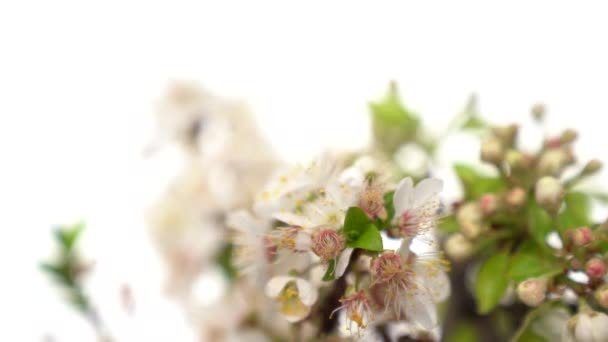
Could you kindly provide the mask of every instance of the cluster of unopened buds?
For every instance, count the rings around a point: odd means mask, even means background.
[[[571,317],[569,310],[562,309],[569,323],[555,329],[562,332],[561,339],[565,341],[608,341],[608,316],[601,311],[608,309],[607,263],[608,259],[608,223],[595,224],[591,221],[590,208],[591,196],[574,187],[585,179],[601,170],[601,163],[597,160],[592,160],[581,166],[577,166],[573,145],[578,135],[572,130],[566,130],[558,136],[546,139],[537,152],[532,153],[519,149],[517,145],[518,127],[514,125],[489,128],[489,136],[481,144],[481,160],[494,166],[497,175],[470,179],[471,175],[463,174],[459,175],[463,184],[464,200],[454,204],[454,225],[444,244],[447,254],[452,260],[464,264],[475,256],[482,256],[491,253],[505,253],[507,262],[496,277],[504,277],[514,289],[520,301],[530,307],[537,307],[545,303],[565,302],[577,305],[578,315]],[[604,326],[597,325],[595,321],[601,321]]]
[[[424,179],[416,184],[408,177],[394,185],[374,167],[371,159],[362,158],[347,167],[341,167],[336,157],[328,154],[307,166],[296,166],[278,174],[259,195],[252,209],[237,211],[228,218],[229,226],[235,231],[236,259],[242,278],[252,278],[275,303],[274,307],[290,322],[300,324],[324,320],[341,322],[341,329],[318,331],[323,335],[338,333],[360,335],[369,331],[368,327],[390,321],[404,321],[421,334],[438,334],[437,304],[449,295],[449,283],[446,273],[448,265],[433,243],[422,244],[425,251],[413,252],[412,242],[419,238],[423,241],[431,241],[429,234],[441,216],[439,194],[442,189],[442,181],[432,178]],[[384,248],[389,242],[393,248]]]

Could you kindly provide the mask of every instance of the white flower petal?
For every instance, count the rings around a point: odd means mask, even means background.
[[[398,185],[393,196],[393,202],[395,210],[395,215],[400,216],[401,214],[412,206],[413,196],[413,183],[411,178],[407,177],[402,180]]]
[[[591,330],[594,340],[592,341],[608,341],[608,317],[605,313],[597,312],[596,315],[591,318]]]
[[[295,249],[299,251],[305,251],[310,250],[312,243],[311,235],[308,233],[304,231],[299,231],[297,234],[295,244]]]
[[[290,212],[282,211],[274,214],[273,217],[278,220],[290,225],[303,227],[306,228],[311,228],[313,224],[307,217]]]
[[[430,295],[421,290],[420,292],[413,296],[407,298],[405,307],[408,320],[426,330],[433,330],[437,325],[437,313],[436,306]]]
[[[446,300],[450,296],[451,288],[449,278],[444,270],[439,266],[432,263],[434,262],[429,263],[421,262],[416,262],[414,269],[415,273],[419,276],[424,287],[432,297],[434,302],[440,302]]]
[[[349,263],[352,253],[355,250],[352,248],[347,248],[343,251],[342,251],[337,261],[334,273],[335,275],[335,279],[337,279],[341,277],[344,273]]]
[[[578,320],[576,324],[575,331],[575,335],[577,342],[594,342],[593,337],[591,331],[593,327],[591,323],[591,319],[587,313],[583,313],[578,315]]]
[[[289,276],[276,276],[269,280],[266,286],[265,291],[266,295],[271,298],[275,298],[279,296],[280,292],[283,290],[287,283],[296,279],[296,278]]]
[[[295,279],[299,294],[299,297],[303,304],[307,306],[312,306],[316,301],[318,296],[318,292],[316,288],[309,282],[305,280],[300,278]]]
[[[570,317],[568,311],[563,308],[559,308],[550,311],[543,315],[537,320],[532,323],[532,330],[538,335],[544,338],[549,341],[560,341],[560,335],[567,332],[562,331],[562,327],[566,326],[567,322]]]
[[[443,186],[443,181],[439,179],[435,178],[428,178],[419,182],[414,189],[413,201],[412,206],[416,207],[424,203],[428,200],[433,196],[437,195],[442,190]]]

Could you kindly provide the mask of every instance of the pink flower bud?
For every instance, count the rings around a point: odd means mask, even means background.
[[[522,188],[520,186],[509,191],[506,196],[506,201],[509,206],[513,208],[520,208],[525,203],[526,199],[526,191]]]
[[[591,259],[586,263],[585,270],[586,274],[592,279],[600,279],[605,275],[606,271],[606,265],[603,260],[597,257],[595,257]]]
[[[575,245],[579,247],[584,246],[591,242],[591,241],[593,237],[593,232],[587,227],[582,227],[575,229],[572,234],[572,240]]]
[[[480,202],[480,206],[483,213],[487,216],[492,214],[497,210],[498,206],[498,199],[496,195],[492,194],[486,194],[481,197]]]

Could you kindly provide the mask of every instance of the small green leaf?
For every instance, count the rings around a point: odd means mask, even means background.
[[[466,200],[474,200],[479,198],[486,193],[494,193],[506,189],[506,186],[502,179],[497,177],[488,177],[481,174],[469,166],[458,163],[453,166],[455,172],[460,180]]]
[[[216,261],[221,268],[224,272],[225,276],[230,280],[234,280],[237,275],[237,270],[233,264],[233,256],[234,244],[228,243],[219,252],[216,257]]]
[[[534,199],[530,199],[528,203],[528,210],[527,214],[528,224],[528,230],[530,234],[541,248],[546,251],[551,251],[546,241],[546,236],[554,229],[553,221],[546,211],[539,206]]]
[[[336,261],[337,260],[333,259],[329,261],[327,270],[324,275],[322,279],[324,281],[330,281],[334,280],[335,276],[335,271]]]
[[[450,215],[450,216],[445,217],[438,222],[438,228],[442,231],[446,233],[453,233],[459,231],[459,225],[455,216],[454,215]]]
[[[387,215],[387,219],[384,221],[388,222],[391,222],[394,217],[395,213],[394,202],[393,204],[394,191],[390,191],[383,196],[384,204]]]
[[[512,257],[510,262],[509,273],[510,278],[516,282],[519,282],[532,277],[547,276],[555,275],[561,272],[562,268],[556,259],[550,254],[546,253],[542,253],[542,250],[538,249],[536,243],[532,241],[526,241],[522,245]]]
[[[500,301],[504,294],[508,286],[509,282],[507,276],[509,261],[509,255],[505,252],[499,252],[488,259],[482,264],[477,275],[477,279],[475,285],[475,293],[477,301],[477,309],[480,314],[486,314],[492,311]]]
[[[357,240],[348,243],[348,247],[357,248],[375,252],[379,252],[383,250],[382,238],[376,226],[372,224],[368,224],[357,239]]]
[[[575,228],[591,224],[591,219],[590,215],[591,209],[591,203],[589,196],[580,192],[568,192],[565,196],[564,200],[565,202],[565,207],[559,215],[558,220],[558,225],[561,231],[570,228]]]
[[[344,232],[346,236],[347,242],[356,241],[366,228],[370,221],[368,217],[363,210],[357,207],[350,207],[346,214],[344,226]]]
[[[480,118],[476,116],[471,116],[462,124],[462,129],[477,129],[486,128],[487,124]]]
[[[75,245],[77,240],[85,227],[84,222],[80,222],[70,226],[62,226],[54,228],[54,234],[56,238],[62,249],[68,252],[72,251]]]

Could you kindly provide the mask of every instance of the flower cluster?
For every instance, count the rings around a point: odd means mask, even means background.
[[[461,265],[475,263],[478,258],[484,260],[477,270],[473,290],[479,314],[490,314],[501,304],[509,304],[509,292],[515,292],[520,302],[531,308],[530,317],[518,330],[515,340],[526,334],[544,335],[542,329],[530,330],[531,322],[545,316],[541,313],[553,310],[567,310],[560,303],[578,304],[579,314],[570,319],[558,340],[589,341],[606,340],[590,336],[607,336],[602,328],[595,329],[595,321],[604,321],[605,314],[600,312],[608,309],[607,276],[608,224],[593,223],[590,210],[594,195],[576,186],[602,168],[600,161],[592,160],[581,166],[577,164],[573,144],[577,138],[576,131],[566,130],[556,137],[547,137],[537,151],[531,152],[518,146],[518,125],[510,125],[499,127],[486,127],[487,136],[481,143],[480,159],[494,167],[495,175],[486,175],[469,166],[458,164],[455,169],[463,188],[463,199],[453,204],[454,215],[440,225],[448,234],[444,246],[449,257]]]
[[[394,186],[365,157],[348,166],[335,155],[327,154],[306,166],[296,166],[278,174],[259,195],[251,209],[237,211],[228,218],[229,226],[235,230],[236,259],[243,276],[256,282],[265,281],[265,294],[275,300],[275,308],[290,322],[306,322],[312,313],[328,312],[330,316],[342,316],[347,332],[360,335],[369,325],[395,320],[406,321],[413,326],[431,332],[438,330],[437,304],[448,296],[450,287],[446,274],[448,264],[432,246],[426,245],[428,251],[416,253],[411,248],[413,240],[419,238],[428,241],[428,234],[435,226],[441,215],[438,195],[442,188],[442,181],[432,178],[425,179],[414,185],[410,178],[406,178]],[[398,243],[396,249],[384,249],[385,240]],[[339,300],[333,304],[328,298],[337,292]],[[320,331],[321,335],[333,331]]]

